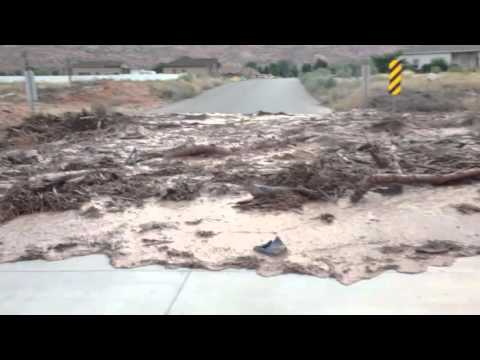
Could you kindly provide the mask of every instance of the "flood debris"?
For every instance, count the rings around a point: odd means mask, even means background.
[[[142,241],[143,245],[147,247],[154,246],[164,245],[173,243],[173,241],[167,240],[151,239],[143,238]]]
[[[218,269],[230,266],[255,269],[266,277],[290,271],[335,279],[346,284],[376,276],[389,268],[411,273],[425,271],[428,265],[449,264],[455,257],[479,254],[473,243],[478,237],[469,219],[443,210],[453,201],[469,203],[472,199],[470,185],[480,181],[480,137],[474,132],[465,114],[415,113],[393,115],[379,111],[356,110],[315,117],[301,115],[267,114],[240,115],[195,115],[199,125],[193,126],[187,115],[129,116],[112,113],[82,112],[56,116],[40,115],[27,119],[19,126],[6,129],[0,144],[0,234],[3,242],[0,262],[39,258],[49,259],[103,252],[110,256],[115,267],[132,267],[141,264],[177,265]],[[31,247],[27,249],[6,238],[16,232],[11,229],[24,221],[38,221],[36,215],[25,219],[22,215],[41,213],[43,221],[71,216],[70,224],[103,224],[108,228],[115,218],[123,227],[116,232],[88,227],[88,237],[72,240],[57,235],[32,243],[39,233],[26,240]],[[448,236],[459,245],[426,242],[432,235],[423,233],[414,238],[399,238],[389,227],[393,221],[401,221],[405,209],[419,204],[405,204],[412,194],[420,198],[426,193],[430,194],[430,209],[415,213],[422,219],[435,211],[435,223],[449,229]],[[289,248],[284,257],[273,259],[262,256],[275,241],[265,244],[261,253],[252,250],[258,239],[253,237],[274,234],[288,230]],[[206,221],[208,212],[223,201],[217,221],[208,222],[208,232],[199,225]],[[165,226],[172,218],[156,215],[176,208],[175,228]],[[380,210],[388,213],[374,226],[365,226]],[[463,214],[476,214],[476,205],[462,206],[455,209]],[[369,239],[371,228],[381,228],[386,238]],[[356,229],[353,233],[336,231],[346,220]],[[190,213],[188,207],[209,204],[210,208]],[[153,204],[158,207],[154,216],[146,211]],[[142,211],[149,213],[142,220],[135,217]],[[323,227],[311,219],[319,220],[330,226]],[[364,267],[367,258],[376,260],[368,262],[369,270]],[[280,221],[273,229],[269,221]],[[449,221],[442,222],[442,216],[450,216]]]
[[[103,216],[102,210],[99,206],[91,205],[93,206],[89,206],[88,208],[81,212],[81,215],[87,218],[90,218],[97,219]]]
[[[186,114],[185,116],[184,114],[184,119],[187,120],[204,120],[208,119],[208,115],[206,114]]]
[[[119,126],[131,120],[129,118],[119,113],[109,114],[101,114],[89,112],[85,110],[78,113],[66,113],[62,116],[58,116],[47,114],[36,114],[25,119],[21,125],[13,127],[7,129],[7,141],[13,144],[22,137],[29,137],[33,143],[45,143],[57,141],[66,138],[75,139],[93,132]]]
[[[164,222],[151,221],[153,222],[145,223],[140,225],[140,233],[148,232],[154,230],[159,230],[159,231],[167,229],[178,229],[176,228],[178,227],[173,224]]]
[[[203,219],[197,219],[199,220],[185,221],[185,224],[190,226],[194,226],[198,225],[202,223]]]
[[[256,114],[256,116],[262,117],[263,116],[272,116],[270,115],[277,116],[285,115],[289,115],[284,112],[279,112],[275,113],[264,111],[258,111]]]
[[[458,251],[463,248],[453,241],[445,241],[433,240],[435,241],[430,241],[426,244],[416,248],[414,252],[425,254],[444,254],[453,251]]]
[[[211,238],[215,236],[216,234],[216,233],[212,231],[199,230],[195,232],[195,234],[196,236],[202,238]]]
[[[221,156],[230,155],[231,151],[218,146],[213,144],[208,145],[183,145],[179,147],[166,151],[164,155],[165,158],[188,157],[202,156],[203,157],[213,156],[216,155]]]
[[[329,213],[323,213],[325,214],[321,214],[319,217],[312,219],[315,220],[320,220],[326,224],[331,225],[335,220],[336,219],[334,215]]]
[[[469,215],[477,213],[480,213],[480,206],[475,205],[466,203],[464,203],[460,204],[452,205],[456,210],[462,214]]]
[[[43,159],[37,150],[12,150],[3,154],[2,158],[12,164],[16,165],[31,164],[39,163]]]
[[[474,169],[462,170],[447,174],[434,174],[430,175],[420,174],[408,174],[404,175],[390,174],[378,174],[370,176],[363,181],[355,192],[351,197],[351,202],[356,202],[360,201],[364,194],[374,186],[377,185],[396,184],[413,185],[426,184],[438,186],[470,179],[480,178],[480,168],[472,168]]]

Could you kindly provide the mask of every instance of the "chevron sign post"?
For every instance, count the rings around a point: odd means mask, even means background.
[[[402,90],[402,81],[403,65],[399,60],[395,59],[389,63],[389,71],[390,69],[389,80],[388,91],[392,98],[392,111],[396,113],[396,97],[401,94]]]
[[[389,76],[389,82],[388,89],[389,93],[393,96],[397,96],[401,93],[402,89],[402,80],[403,66],[401,62],[396,59],[393,59],[389,64],[390,73]]]

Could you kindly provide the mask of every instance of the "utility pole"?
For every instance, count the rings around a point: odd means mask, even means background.
[[[72,75],[71,64],[71,60],[69,58],[66,60],[66,64],[68,79],[69,85],[71,85],[72,81]]]
[[[28,60],[28,55],[26,51],[21,54],[24,59],[24,68],[25,82],[27,98],[30,109],[32,113],[35,113],[35,102],[38,101],[38,96],[33,72]]]

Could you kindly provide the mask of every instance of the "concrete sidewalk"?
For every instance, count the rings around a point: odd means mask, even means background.
[[[365,281],[346,287],[333,280],[296,275],[286,275],[270,278],[264,278],[251,271],[235,270],[212,272],[197,270],[167,270],[157,266],[153,266],[130,270],[118,270],[111,267],[106,256],[97,255],[56,262],[34,261],[0,265],[0,314],[480,314],[480,258],[461,259],[451,268],[431,268],[427,273],[416,275],[407,275],[389,272],[373,280]]]

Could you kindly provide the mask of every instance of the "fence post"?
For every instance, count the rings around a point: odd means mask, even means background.
[[[38,99],[37,94],[34,77],[33,72],[30,70],[26,70],[25,73],[25,84],[27,96],[27,100],[31,111],[33,113],[35,113],[35,103]]]
[[[370,66],[367,64],[363,65],[362,64],[362,69],[363,89],[363,98],[364,108],[368,107],[368,101],[369,95],[368,91],[369,91]]]

